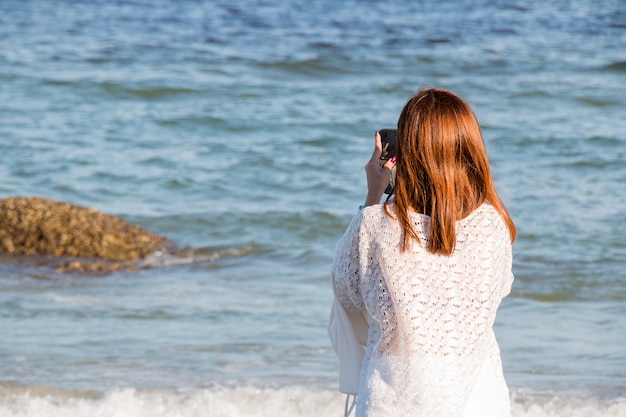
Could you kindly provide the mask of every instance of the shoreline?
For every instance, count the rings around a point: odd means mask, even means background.
[[[8,417],[17,416],[50,416],[63,415],[67,417],[102,415],[117,416],[169,416],[173,413],[182,417],[205,415],[225,415],[282,417],[312,416],[340,416],[343,410],[345,396],[337,391],[325,389],[293,386],[280,388],[260,388],[252,386],[237,386],[229,388],[217,385],[213,387],[181,390],[121,388],[100,393],[88,390],[72,391],[61,390],[46,386],[24,386],[13,384],[0,383],[0,415]],[[626,412],[626,395],[610,398],[602,398],[591,395],[554,392],[536,392],[529,389],[511,391],[511,406],[513,417],[574,416],[587,416],[620,417]]]

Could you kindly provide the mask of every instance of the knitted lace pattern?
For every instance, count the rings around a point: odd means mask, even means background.
[[[382,205],[368,207],[357,214],[336,247],[332,276],[338,300],[350,311],[362,311],[369,323],[368,343],[362,370],[356,413],[357,417],[411,416],[446,417],[510,417],[508,389],[503,377],[499,350],[492,328],[500,301],[510,292],[513,279],[511,239],[506,225],[496,210],[489,203],[485,203],[456,224],[456,248],[450,257],[427,251],[430,222],[430,216],[413,213],[413,226],[419,237],[404,253],[401,249],[403,232],[397,220],[386,213]]]

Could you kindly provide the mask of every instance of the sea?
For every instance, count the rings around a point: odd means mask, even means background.
[[[403,105],[421,87],[440,87],[454,91],[471,103],[481,124],[497,187],[518,228],[513,267],[515,278],[512,292],[502,303],[495,326],[515,417],[626,417],[626,2],[619,0],[196,0],[0,0],[0,197],[36,196],[98,209],[165,236],[193,254],[179,259],[155,255],[140,270],[101,275],[63,274],[41,264],[3,255],[0,259],[0,417],[196,417],[250,417],[343,416],[345,396],[338,392],[337,359],[326,333],[332,297],[329,274],[334,248],[366,194],[364,167],[372,152],[375,130],[395,126]]]

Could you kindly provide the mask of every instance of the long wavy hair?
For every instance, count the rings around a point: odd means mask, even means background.
[[[440,89],[423,89],[409,100],[400,114],[398,125],[396,176],[394,190],[385,203],[385,209],[389,215],[389,203],[393,201],[393,210],[404,231],[402,250],[406,251],[411,240],[418,240],[417,234],[413,228],[410,213],[414,211],[431,216],[428,251],[449,256],[454,252],[456,241],[455,222],[464,218],[487,200],[501,215],[508,228],[512,243],[516,236],[516,228],[507,210],[496,192],[480,127],[472,109],[463,99],[448,91]]]

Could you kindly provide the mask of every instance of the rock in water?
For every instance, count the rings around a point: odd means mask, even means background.
[[[66,203],[34,197],[15,197],[0,200],[0,253],[31,255],[51,255],[57,257],[89,258],[108,262],[92,264],[78,260],[67,261],[67,269],[92,271],[128,269],[124,267],[144,258],[149,254],[164,247],[168,241],[165,237],[152,233],[112,215],[108,215],[95,210]]]

